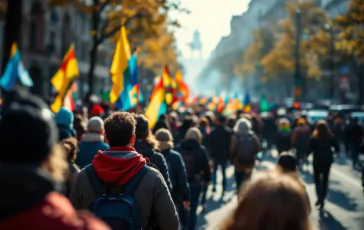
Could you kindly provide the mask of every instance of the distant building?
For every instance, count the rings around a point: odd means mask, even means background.
[[[28,0],[23,2],[23,10],[22,39],[20,48],[24,65],[28,70],[34,82],[34,86],[31,91],[47,100],[53,94],[50,80],[59,68],[63,57],[72,42],[75,44],[76,54],[79,66],[80,74],[78,81],[78,85],[80,96],[88,90],[87,79],[87,75],[89,67],[89,53],[91,45],[90,22],[90,16],[83,13],[71,6],[63,7],[58,7],[54,9],[48,9],[48,0]],[[98,53],[98,62],[95,69],[95,93],[101,92],[105,85],[110,85],[109,74],[109,58],[107,56],[111,50],[107,45],[103,45]],[[3,22],[0,17],[0,43],[2,47],[3,33]],[[0,50],[0,59],[2,58],[1,49]]]

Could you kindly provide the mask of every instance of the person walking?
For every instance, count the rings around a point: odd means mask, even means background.
[[[103,151],[109,147],[107,143],[105,143],[104,136],[104,121],[99,117],[93,117],[88,121],[87,128],[87,132],[81,137],[81,141],[78,144],[79,152],[75,162],[81,169],[89,165],[97,154],[99,150]]]
[[[136,126],[134,118],[132,114],[125,112],[115,112],[108,117],[105,121],[105,136],[111,148],[97,154],[91,164],[81,171],[73,188],[70,195],[70,200],[76,209],[84,209],[90,207],[101,216],[103,216],[103,220],[110,224],[116,225],[117,221],[114,216],[128,217],[128,221],[124,220],[119,226],[119,229],[130,229],[125,223],[133,224],[135,226],[141,221],[141,226],[137,229],[166,229],[177,230],[179,226],[178,216],[168,188],[160,172],[152,167],[146,166],[147,160],[133,148],[136,140]],[[138,212],[138,220],[129,223],[131,216],[124,216],[131,211]],[[126,198],[128,200],[123,206],[118,206],[116,202],[112,207],[104,205],[112,205],[113,200],[117,202]],[[113,199],[102,204],[102,194],[113,197]],[[125,193],[127,197],[123,196]]]
[[[321,120],[318,123],[311,139],[310,138],[309,153],[313,153],[313,163],[314,179],[316,190],[317,200],[315,205],[320,207],[322,210],[324,206],[324,201],[327,193],[328,187],[330,169],[334,159],[333,154],[332,148],[334,148],[337,154],[340,150],[335,138],[325,121]]]
[[[207,153],[205,147],[201,145],[202,141],[202,135],[198,128],[192,127],[187,131],[184,141],[183,139],[178,150],[180,152],[185,164],[187,173],[187,178],[189,183],[190,189],[190,207],[189,211],[183,211],[180,215],[182,220],[187,220],[188,225],[183,227],[188,230],[196,230],[197,214],[197,209],[199,205],[199,200],[203,187],[210,182],[211,178],[211,174],[208,159]]]
[[[350,123],[346,134],[347,136],[346,138],[347,140],[351,155],[352,163],[352,167],[355,169],[357,165],[359,153],[360,146],[363,136],[363,129],[358,123],[358,119],[356,118],[352,118]]]
[[[80,114],[76,114],[74,118],[74,126],[76,133],[77,140],[80,141],[84,133],[86,133],[87,128],[86,127],[86,123],[84,117]]]
[[[135,132],[136,136],[136,140],[134,146],[136,150],[146,158],[150,159],[150,163],[154,164],[158,168],[162,175],[170,191],[172,191],[172,186],[169,175],[168,171],[168,167],[166,161],[164,157],[160,152],[158,142],[153,134],[149,128],[149,124],[148,120],[144,115],[140,114],[133,114],[134,118],[136,122],[136,130]]]
[[[306,120],[303,118],[299,118],[297,121],[297,125],[293,130],[291,138],[291,142],[296,151],[296,155],[299,163],[299,168],[301,169],[303,168],[303,164],[306,160],[306,157],[308,154],[309,145],[311,133],[309,126],[307,124]]]
[[[61,144],[63,147],[65,151],[66,155],[66,159],[69,165],[69,167],[66,183],[66,193],[64,193],[68,196],[69,195],[76,180],[80,171],[79,167],[75,164],[75,160],[79,151],[76,138],[68,138],[63,140],[62,140]]]
[[[258,137],[253,133],[252,128],[250,121],[245,118],[240,118],[236,123],[233,130],[234,130],[235,134],[232,138],[230,149],[230,159],[231,163],[235,168],[235,175],[237,192],[238,192],[243,182],[250,179],[255,164],[256,158],[257,153],[261,151],[261,147],[260,142]]]
[[[60,141],[67,138],[72,137],[76,137],[76,131],[75,131],[73,126],[74,116],[72,112],[62,107],[59,111],[59,112],[55,114],[55,120],[58,128],[59,134],[59,139]]]
[[[246,189],[242,190],[238,205],[233,214],[229,216],[220,229],[225,230],[274,230],[310,230],[312,229],[309,218],[309,210],[306,204],[307,201],[305,192],[301,185],[291,177],[279,174],[269,174],[252,182]]]
[[[279,121],[279,128],[278,133],[276,139],[276,146],[279,154],[283,153],[284,152],[289,151],[292,149],[291,138],[291,132],[289,120],[285,118],[281,118]]]
[[[156,133],[156,139],[158,140],[161,152],[165,158],[168,166],[168,170],[172,185],[172,190],[171,194],[174,202],[179,213],[181,213],[185,210],[189,208],[190,204],[190,191],[189,184],[187,179],[186,170],[185,164],[182,157],[180,153],[174,150],[173,149],[174,145],[172,136],[171,132],[167,129],[161,128]],[[186,221],[181,219],[181,225],[186,227]]]
[[[111,230],[105,224],[90,214],[75,211],[68,199],[63,195],[62,185],[65,181],[65,177],[68,167],[62,147],[58,144],[58,130],[48,106],[39,98],[23,90],[8,92],[2,106],[0,125],[0,143],[2,150],[0,154],[0,181],[1,185],[0,194],[1,198],[0,203],[0,229],[78,230]]]
[[[222,198],[226,189],[226,171],[227,161],[229,157],[229,153],[232,135],[233,135],[233,131],[225,125],[226,121],[226,117],[222,115],[219,115],[216,128],[211,132],[208,139],[209,147],[208,151],[213,162],[214,168],[212,178],[213,176],[212,183],[213,187],[212,191],[215,192],[216,190],[216,182],[217,184],[216,176],[217,170],[220,165],[222,173]]]

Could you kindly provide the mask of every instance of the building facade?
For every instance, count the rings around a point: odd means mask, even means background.
[[[22,7],[23,12],[22,19],[22,32],[20,48],[23,62],[34,82],[34,86],[31,91],[45,99],[48,99],[54,95],[54,91],[50,83],[52,77],[60,67],[63,57],[72,43],[75,45],[76,55],[78,61],[80,76],[78,80],[78,90],[79,96],[83,96],[88,90],[87,75],[89,70],[90,50],[91,45],[90,20],[90,16],[83,13],[71,6],[63,7],[50,8],[48,0],[25,0]],[[106,60],[107,54],[111,52],[108,45],[101,46],[98,55],[98,62],[95,69],[95,92],[99,92],[110,84],[109,71],[109,60]],[[4,31],[3,30],[4,21],[0,19],[0,44],[2,45]],[[3,57],[0,50],[0,58]]]

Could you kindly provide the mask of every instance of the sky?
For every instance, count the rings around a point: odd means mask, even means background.
[[[230,32],[230,21],[232,16],[241,14],[246,11],[250,0],[181,0],[184,7],[191,11],[191,14],[179,13],[170,15],[180,21],[182,28],[178,29],[175,34],[177,41],[177,46],[183,57],[190,57],[190,49],[187,44],[192,41],[194,32],[197,28],[200,32],[203,52],[203,58],[208,58],[210,54],[214,49],[220,40],[222,36],[227,36]]]

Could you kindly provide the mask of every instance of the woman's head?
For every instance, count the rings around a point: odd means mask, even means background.
[[[202,135],[199,129],[195,127],[193,127],[189,129],[188,130],[185,137],[187,139],[193,139],[197,141],[199,143],[203,142],[202,141]]]
[[[332,132],[331,131],[326,122],[327,121],[321,120],[319,121],[318,121],[315,129],[313,135],[316,139],[321,140],[327,140],[332,138],[333,136]]]
[[[278,157],[277,164],[277,170],[284,173],[296,172],[297,168],[297,159],[292,153],[288,152],[284,152]]]
[[[199,125],[200,127],[209,128],[210,127],[210,123],[208,119],[206,117],[202,117],[199,121]]]
[[[149,122],[147,118],[144,115],[140,114],[133,114],[134,118],[136,122],[136,128],[135,130],[136,138],[140,140],[144,140],[148,143],[151,148],[155,150],[159,150],[158,145],[158,143],[151,131],[149,127]]]
[[[296,181],[289,176],[277,174],[271,174],[262,177],[251,183],[242,190],[237,209],[235,211],[232,216],[226,223],[224,230],[238,230],[242,229],[257,230],[269,230],[273,229],[286,230],[310,230],[309,213],[305,192],[302,186]]]
[[[303,126],[306,125],[306,120],[303,118],[299,118],[297,121],[297,125],[299,126]]]
[[[66,153],[66,158],[68,161],[69,162],[74,163],[77,157],[78,151],[79,151],[78,147],[77,140],[76,138],[69,138],[62,140],[62,142],[61,143]]]
[[[156,133],[155,136],[158,142],[159,142],[159,146],[160,150],[164,150],[173,148],[173,138],[171,132],[167,129],[161,128],[163,129],[159,129]]]
[[[252,125],[250,121],[246,118],[240,118],[235,124],[233,129],[235,133],[238,133],[243,134],[247,133],[252,129]]]

